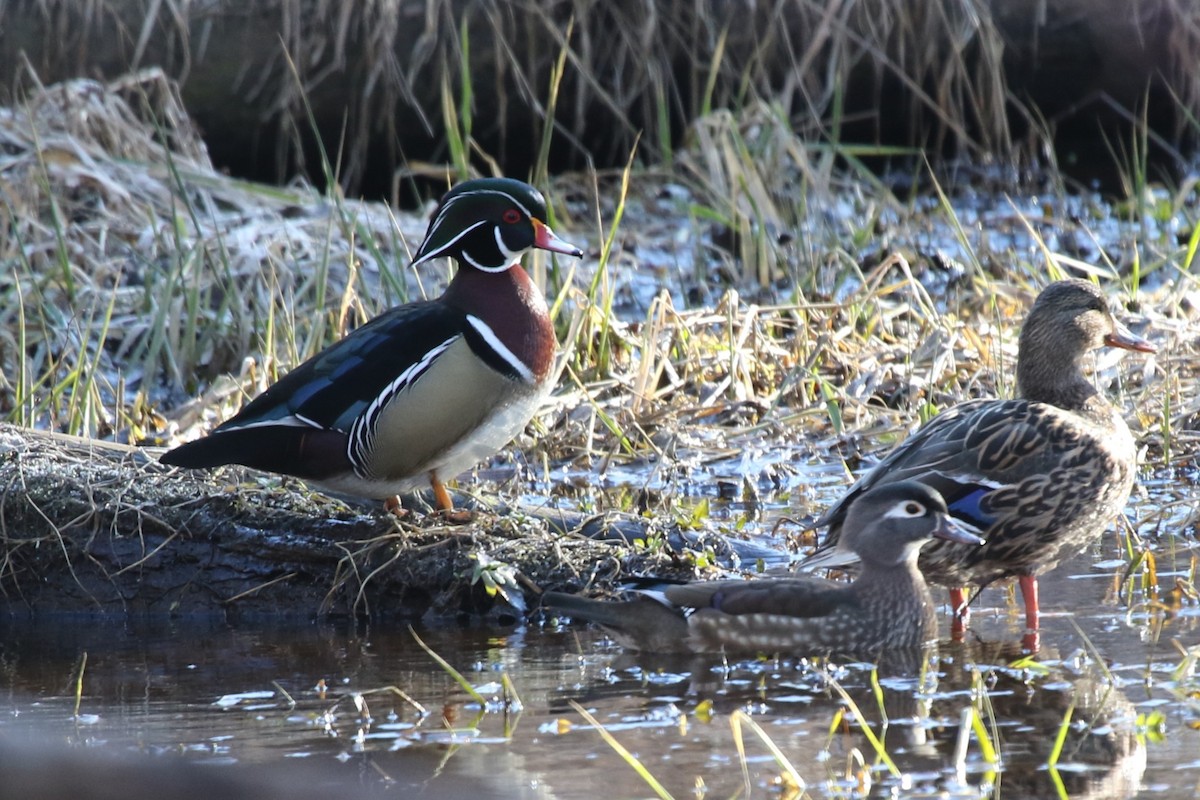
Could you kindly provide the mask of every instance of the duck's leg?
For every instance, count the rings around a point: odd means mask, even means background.
[[[1037,653],[1040,647],[1040,633],[1039,629],[1040,613],[1038,594],[1038,585],[1036,575],[1019,576],[1019,584],[1025,608],[1026,631],[1022,638],[1023,648],[1030,653]]]
[[[453,502],[448,491],[439,478],[435,470],[429,471],[429,479],[434,495],[436,507],[438,511],[447,512],[454,512]]]
[[[957,587],[949,589],[950,597],[950,602],[955,618],[960,618],[965,622],[970,618],[968,590],[964,587]]]
[[[436,504],[436,514],[446,521],[455,524],[467,524],[473,519],[473,513],[467,509],[456,510],[451,497],[445,486],[439,478],[435,469],[428,473]]]
[[[1024,603],[1025,610],[1026,628],[1032,631],[1038,630],[1040,617],[1038,585],[1036,575],[1021,575],[1019,579],[1019,584]]]
[[[966,629],[970,614],[969,609],[969,598],[965,587],[958,587],[949,589],[952,612],[951,635],[954,640],[961,640]]]

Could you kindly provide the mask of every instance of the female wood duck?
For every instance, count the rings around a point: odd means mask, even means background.
[[[1039,619],[1036,573],[1051,569],[1062,556],[1077,552],[1123,510],[1135,478],[1136,444],[1121,414],[1086,379],[1081,368],[1084,356],[1101,345],[1154,353],[1153,345],[1125,329],[1114,318],[1100,289],[1084,280],[1063,280],[1046,286],[1031,309],[1020,333],[1017,372],[1019,400],[977,400],[960,404],[930,420],[862,478],[814,524],[830,528],[822,548],[799,566],[803,569],[848,563],[842,535],[854,500],[875,487],[898,481],[918,480],[936,488],[949,504],[950,514],[984,532],[984,548],[939,542],[921,552],[919,566],[930,581],[951,587],[951,603],[957,614],[965,616],[965,585],[982,587],[998,579],[1019,575],[1029,629],[1036,632]]]
[[[867,653],[919,646],[936,637],[936,616],[928,588],[916,565],[919,549],[933,537],[959,543],[965,547],[979,546],[984,541],[955,524],[940,494],[923,483],[908,481],[888,484],[856,496],[845,518],[843,544],[857,554],[863,566],[856,580],[850,584],[812,577],[698,582],[672,585],[629,601],[606,602],[553,592],[544,594],[543,604],[601,625],[626,647],[651,652],[812,653]]]
[[[548,391],[557,343],[544,299],[520,264],[521,257],[533,248],[580,257],[581,250],[557,237],[547,223],[546,201],[534,187],[512,179],[478,179],[458,184],[442,198],[412,263],[416,265],[444,255],[458,260],[458,272],[438,299],[401,305],[380,315],[293,370],[206,437],[174,448],[160,459],[164,464],[195,468],[234,464],[296,476],[331,490],[371,498],[387,498],[430,482],[439,509],[452,510],[452,502],[442,482],[499,450],[526,425]]]

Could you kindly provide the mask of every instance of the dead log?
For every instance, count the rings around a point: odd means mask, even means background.
[[[144,449],[1,425],[0,430],[0,611],[15,613],[84,612],[309,616],[366,614],[415,618],[475,616],[511,620],[535,603],[538,589],[608,588],[631,573],[690,578],[692,571],[683,553],[690,549],[712,550],[729,565],[760,558],[779,560],[784,554],[748,542],[662,526],[662,547],[648,550],[630,544],[649,537],[652,521],[615,515],[587,516],[496,505],[496,511],[480,509],[470,526],[448,526],[417,513],[412,522],[397,520],[376,504],[354,505],[313,492],[298,482],[231,467],[215,472],[169,470]],[[514,577],[509,590],[530,595],[511,604],[487,589],[497,582],[481,579],[486,571],[499,578]]]

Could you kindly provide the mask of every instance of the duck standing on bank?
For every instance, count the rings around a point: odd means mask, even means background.
[[[813,524],[830,530],[820,550],[800,565],[800,569],[846,565],[852,561],[844,533],[855,499],[895,481],[917,480],[935,488],[945,499],[952,515],[982,531],[987,543],[982,548],[938,541],[920,553],[919,568],[931,582],[951,587],[951,606],[965,620],[967,585],[982,587],[1002,578],[1018,576],[1025,604],[1027,628],[1036,632],[1039,621],[1037,574],[1053,568],[1061,557],[1080,550],[1123,510],[1133,485],[1137,462],[1136,444],[1121,414],[1083,375],[1083,359],[1091,350],[1107,346],[1152,353],[1156,348],[1118,323],[1109,310],[1105,296],[1095,285],[1081,279],[1051,282],[1038,296],[1020,332],[1017,368],[1018,399],[966,401],[938,415],[903,442]]]
[[[983,540],[956,525],[939,493],[920,482],[891,483],[861,494],[851,503],[843,525],[843,545],[857,554],[863,566],[855,581],[848,584],[809,576],[772,579],[701,581],[667,586],[626,601],[599,601],[556,592],[544,593],[544,605],[601,625],[623,646],[649,652],[698,652],[819,654],[832,652],[861,654],[920,646],[937,638],[935,608],[926,583],[916,566],[919,548],[933,538],[956,542],[967,548],[980,546]]]
[[[546,202],[536,189],[519,181],[503,178],[470,180],[453,187],[442,199],[412,262],[414,266],[445,255],[458,261],[458,270],[443,295],[430,301],[410,303],[386,311],[294,369],[206,437],[174,448],[159,459],[165,464],[193,468],[235,464],[299,477],[327,489],[370,498],[389,498],[429,482],[439,509],[449,512],[454,506],[442,482],[498,451],[525,427],[549,390],[557,343],[545,300],[519,262],[532,248],[579,257],[581,250],[557,237],[548,225]]]

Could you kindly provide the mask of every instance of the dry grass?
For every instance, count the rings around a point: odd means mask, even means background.
[[[506,457],[518,465],[502,491],[588,511],[619,510],[677,527],[731,533],[761,513],[759,492],[795,485],[788,512],[808,515],[823,498],[794,476],[818,468],[834,483],[866,453],[888,446],[931,413],[966,397],[1010,395],[1016,331],[1037,288],[1063,270],[1095,275],[1162,351],[1154,358],[1097,359],[1098,380],[1116,397],[1155,467],[1191,460],[1198,446],[1196,316],[1200,308],[1187,245],[1173,231],[1192,229],[1192,185],[1169,191],[1149,184],[1158,217],[1125,217],[1096,198],[1059,197],[1043,203],[967,195],[897,200],[861,172],[837,169],[825,151],[804,143],[769,106],[754,105],[742,117],[721,112],[701,120],[675,171],[634,171],[628,180],[606,174],[557,178],[549,188],[564,234],[573,240],[611,243],[571,274],[542,270],[559,305],[565,373],[552,402]],[[400,266],[424,225],[422,217],[318,194],[303,187],[270,191],[213,172],[168,87],[150,74],[113,88],[86,81],[52,87],[2,117],[0,253],[9,269],[0,296],[5,411],[19,425],[140,443],[168,440],[222,420],[275,377],[362,320],[422,289]],[[355,605],[370,577],[400,557],[412,564],[420,551],[388,532],[348,540],[333,559],[336,591]],[[516,523],[487,541],[532,566],[554,535]],[[750,509],[742,520],[714,521],[694,490],[712,480]],[[675,564],[701,573],[720,560],[706,543]],[[671,558],[656,528],[636,552]],[[459,581],[466,565],[438,560],[445,582]],[[34,538],[51,543],[77,509]],[[574,577],[546,571],[555,581],[595,579],[576,565]],[[628,568],[626,547],[604,580]],[[157,471],[136,469],[136,480],[165,480]],[[432,294],[445,275],[425,275]]]
[[[1058,59],[1050,40],[1072,31],[1115,66],[1079,87],[1081,104],[1097,99],[1087,91],[1126,89],[1117,102],[1132,119],[1144,87],[1124,87],[1120,75],[1161,75],[1178,102],[1181,125],[1200,118],[1200,82],[1196,65],[1200,10],[1183,0],[1157,0],[1130,12],[1123,0],[1039,2],[851,0],[836,2],[741,3],[710,0],[620,3],[485,0],[471,4],[393,0],[353,6],[318,0],[259,0],[221,15],[203,7],[150,6],[100,0],[84,4],[42,4],[22,23],[62,39],[52,48],[35,35],[20,43],[37,72],[58,77],[96,73],[88,57],[102,52],[112,64],[162,64],[170,76],[187,82],[190,108],[224,124],[233,136],[249,130],[276,146],[261,148],[285,173],[291,158],[316,176],[322,168],[303,147],[310,131],[305,101],[325,102],[320,128],[344,187],[360,186],[373,148],[387,151],[383,173],[423,174],[426,166],[412,161],[452,161],[444,148],[456,120],[443,115],[448,87],[470,86],[474,119],[475,163],[528,161],[539,132],[553,128],[558,162],[621,164],[637,139],[649,162],[666,162],[690,122],[720,108],[739,110],[760,97],[778,102],[793,128],[812,130],[841,146],[849,130],[857,142],[901,141],[952,157],[1038,161],[1057,121],[1030,105],[1028,95],[1008,82],[1028,64]],[[562,58],[561,86],[548,104],[547,78]],[[1004,61],[1020,50],[1018,64]]]
[[[0,117],[4,153],[0,160],[0,257],[8,268],[0,303],[0,357],[8,380],[0,392],[0,407],[19,424],[130,439],[154,432],[150,404],[197,391],[225,372],[244,376],[252,392],[274,378],[281,365],[293,364],[416,288],[395,265],[405,260],[406,240],[421,234],[422,222],[413,216],[398,221],[383,207],[323,197],[304,187],[280,190],[233,180],[214,171],[175,93],[159,72],[150,72],[109,87],[85,80],[50,87]],[[263,357],[249,365],[243,359],[257,350]]]
[[[722,111],[697,123],[690,147],[679,154],[680,173],[635,173],[620,229],[610,232],[620,186],[560,178],[551,192],[573,237],[598,241],[617,234],[608,262],[585,262],[571,284],[550,290],[563,298],[559,329],[570,332],[567,388],[589,398],[590,415],[626,424],[626,450],[642,424],[658,428],[664,419],[711,415],[718,406],[752,407],[771,422],[795,413],[836,434],[873,422],[867,402],[921,414],[924,403],[1006,391],[1012,336],[1021,312],[1049,271],[1086,269],[1108,280],[1125,275],[1136,258],[1138,274],[1123,279],[1167,351],[1129,386],[1154,385],[1156,394],[1136,403],[1146,429],[1162,428],[1185,445],[1197,408],[1183,387],[1195,376],[1185,353],[1195,297],[1188,273],[1172,276],[1186,254],[1166,226],[1146,239],[1142,220],[1122,228],[1094,198],[1087,216],[1065,199],[1062,210],[966,202],[903,204],[857,173],[837,170],[823,151],[806,144],[767,106],[754,106],[739,118]],[[385,307],[420,291],[399,265],[423,227],[423,218],[296,188],[272,191],[214,173],[173,94],[157,74],[109,87],[85,81],[51,87],[0,119],[6,146],[0,253],[12,270],[0,300],[8,414],[19,424],[133,440],[153,435],[165,410],[186,430],[216,407],[223,416],[285,369]],[[1067,241],[1094,245],[1102,264],[1094,268],[1053,248]],[[1187,187],[1170,198],[1167,221],[1187,220]],[[607,441],[604,426],[593,424],[584,441]],[[610,414],[595,398],[626,397]],[[1021,240],[1041,249],[1027,255],[1011,246]],[[160,146],[157,133],[169,134],[170,149]],[[1153,288],[1130,284],[1151,275]],[[1163,383],[1179,395],[1159,396]],[[201,402],[179,405],[194,392]]]

